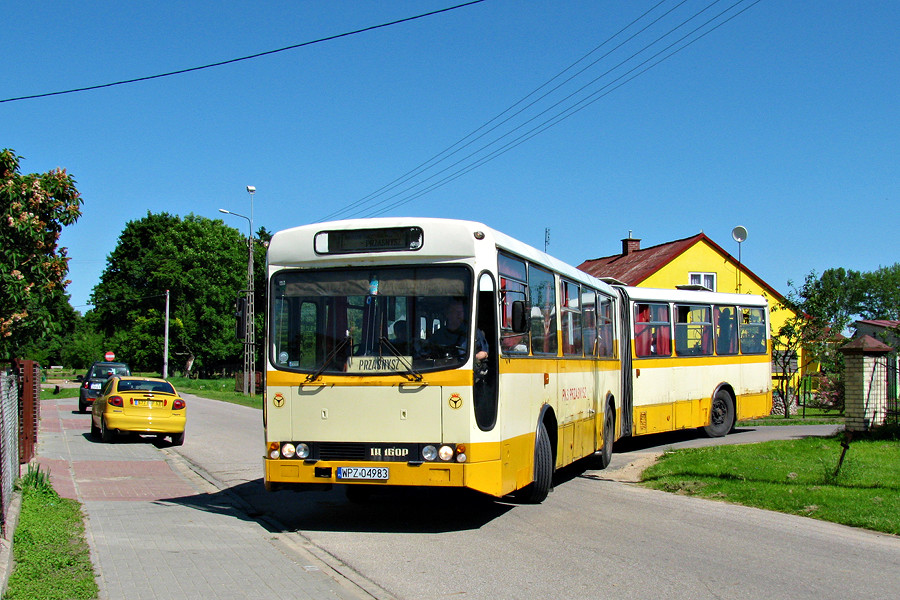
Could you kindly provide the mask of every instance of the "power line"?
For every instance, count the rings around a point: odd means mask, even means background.
[[[435,10],[430,12],[356,30],[296,44],[281,48],[209,64],[158,74],[109,83],[66,90],[2,99],[0,99],[0,103],[40,98],[93,90],[140,82],[193,72],[226,65],[258,58],[307,46],[354,35],[411,21],[462,8],[486,1],[484,0],[472,0],[465,3],[442,9]]]
[[[593,62],[538,98],[485,132],[464,144],[464,142],[508,113],[593,54],[668,0],[660,0],[659,2],[583,56],[491,119],[440,152],[381,188],[341,209],[322,217],[319,221],[330,220],[388,192],[447,159],[512,119],[564,85],[607,56],[620,45]],[[626,42],[646,29],[646,27],[629,38]],[[683,0],[676,8],[688,0]],[[674,8],[663,15],[667,16]],[[457,146],[456,150],[450,151]]]
[[[556,103],[479,148],[458,161],[430,176],[360,211],[369,211],[359,216],[366,218],[379,215],[412,201],[468,173],[545,131],[597,101],[681,51],[751,8],[762,0],[756,0],[736,13],[723,20],[676,49],[672,49],[729,12],[747,0],[738,0],[688,33],[650,57],[590,94],[571,105],[557,112],[531,129],[490,153],[467,164],[463,164],[500,142],[533,121],[583,92],[589,87],[627,63],[705,12],[722,0],[715,0],[696,13],[602,74]],[[455,168],[460,167],[445,177],[418,191],[414,191],[429,181]],[[618,33],[613,38],[645,16],[659,5],[659,3]],[[399,197],[401,198],[386,206],[382,205]],[[596,64],[602,57],[590,65]],[[670,50],[665,56],[659,57]],[[670,14],[670,10],[663,16]]]

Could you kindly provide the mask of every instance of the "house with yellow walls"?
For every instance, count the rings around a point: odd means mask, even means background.
[[[765,296],[769,300],[771,331],[776,332],[794,313],[786,307],[782,295],[702,232],[690,237],[641,249],[641,240],[632,237],[629,231],[629,237],[622,240],[622,252],[618,254],[584,261],[578,268],[598,278],[610,278],[631,286],[670,289],[686,286],[698,285],[719,292],[754,294]]]

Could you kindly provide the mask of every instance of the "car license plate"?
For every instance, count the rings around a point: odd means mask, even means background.
[[[101,383],[91,383],[90,388],[90,389],[94,390],[98,390],[101,389],[102,385]]]
[[[161,402],[154,400],[139,400],[135,399],[137,400],[133,400],[133,405],[137,407],[150,407],[157,406]]]
[[[372,480],[380,480],[384,481],[389,479],[389,468],[383,467],[337,467],[337,479]]]

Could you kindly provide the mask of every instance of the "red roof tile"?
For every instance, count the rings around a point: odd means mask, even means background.
[[[737,260],[702,232],[693,236],[643,249],[631,251],[628,255],[620,254],[587,260],[580,264],[578,268],[598,278],[612,278],[632,286],[637,286],[693,246],[702,241],[706,243],[714,250],[733,263],[738,264]],[[778,301],[783,301],[784,297],[780,293],[741,263],[742,272],[766,290]]]

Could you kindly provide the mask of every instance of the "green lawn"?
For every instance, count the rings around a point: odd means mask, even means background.
[[[194,379],[178,377],[167,378],[179,392],[196,395],[207,398],[258,408],[262,408],[262,398],[260,389],[255,397],[245,396],[240,392],[234,392],[235,383],[233,379]],[[79,398],[79,388],[61,388],[58,394],[54,392],[54,387],[41,389],[41,399],[68,398]],[[141,374],[157,378],[160,374]]]
[[[772,415],[756,419],[742,421],[737,424],[740,426],[753,426],[808,425],[831,424],[844,424],[844,415],[833,410],[827,410],[815,408],[805,408],[801,407],[800,412],[787,418],[781,415]]]
[[[28,473],[20,480],[22,503],[18,524],[14,534],[13,550],[15,563],[4,599],[62,600],[96,598],[99,590],[95,580],[88,547],[84,537],[83,517],[80,504],[74,500],[59,497],[50,484],[48,474],[29,467]]]
[[[895,434],[882,439],[857,439],[852,441],[840,471],[835,474],[842,450],[843,436],[677,450],[665,454],[643,474],[643,485],[666,491],[741,504],[900,535],[900,441]]]

